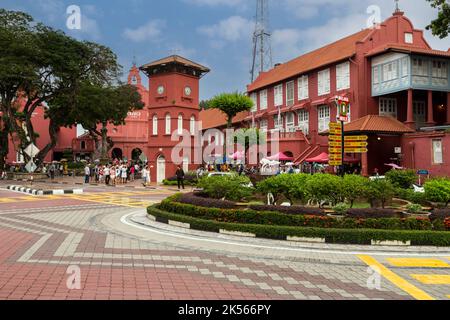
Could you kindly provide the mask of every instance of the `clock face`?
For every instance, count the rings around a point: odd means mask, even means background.
[[[165,90],[164,85],[163,87],[162,85],[158,87],[157,91],[159,95],[162,95],[163,94]]]
[[[190,96],[192,92],[192,89],[190,87],[186,87],[185,90],[185,94],[186,96]]]

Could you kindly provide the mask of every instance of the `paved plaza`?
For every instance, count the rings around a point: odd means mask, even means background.
[[[5,190],[7,183],[1,183],[0,188],[0,299],[109,299],[113,300],[156,299],[235,299],[373,300],[450,299],[450,250],[446,248],[395,248],[298,243],[246,238],[199,232],[153,222],[146,217],[145,208],[176,192],[173,188],[156,187],[139,189],[135,186],[108,188],[101,186],[85,186],[82,195],[33,196]]]

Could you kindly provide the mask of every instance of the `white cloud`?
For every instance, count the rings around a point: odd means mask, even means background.
[[[198,28],[197,31],[201,34],[205,35],[212,39],[211,44],[215,47],[219,47],[226,42],[235,42],[244,39],[248,39],[250,42],[250,37],[254,26],[253,22],[244,18],[240,16],[232,16],[228,18],[223,20],[216,24],[209,26],[203,26]]]
[[[163,20],[156,19],[158,20],[152,20],[148,22],[144,25],[134,29],[127,28],[123,33],[124,37],[134,42],[153,41],[158,40],[163,30],[166,26],[166,22]]]
[[[232,7],[237,6],[243,6],[247,4],[248,0],[183,0],[184,2],[195,5],[202,6],[228,6]]]

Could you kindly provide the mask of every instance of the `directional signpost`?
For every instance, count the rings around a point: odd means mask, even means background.
[[[329,128],[329,165],[334,166],[341,166],[342,168],[341,173],[344,174],[343,162],[345,153],[368,153],[368,136],[363,135],[361,136],[345,136],[344,127],[344,123],[349,121],[350,104],[348,98],[337,96],[335,100],[338,111],[337,120],[338,122],[334,123],[330,123]]]
[[[31,159],[25,167],[28,172],[31,173],[35,172],[37,168],[36,164],[34,162],[34,158],[40,151],[32,142],[24,151]]]

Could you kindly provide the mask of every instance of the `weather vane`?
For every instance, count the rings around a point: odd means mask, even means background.
[[[399,0],[394,0],[396,5],[396,7],[395,11],[398,12],[400,11],[399,6]]]

